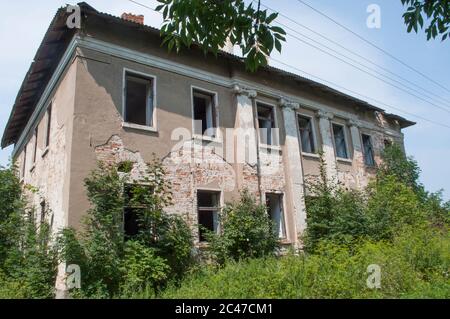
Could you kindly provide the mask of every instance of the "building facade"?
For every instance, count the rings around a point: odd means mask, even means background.
[[[119,18],[99,12],[84,3],[80,5],[82,26],[78,29],[67,28],[68,12],[61,8],[54,18],[20,90],[3,137],[2,146],[14,145],[13,157],[23,183],[34,186],[38,191],[31,196],[35,206],[51,212],[50,220],[55,231],[66,226],[78,227],[89,206],[83,181],[100,161],[111,164],[134,163],[131,172],[137,182],[143,175],[143,167],[155,157],[161,161],[173,193],[173,204],[167,208],[168,212],[182,215],[191,226],[198,244],[204,239],[197,225],[202,225],[212,230],[217,229],[217,213],[224,204],[239,198],[240,191],[246,189],[262,202],[267,203],[269,213],[283,244],[301,246],[299,238],[306,228],[305,183],[319,173],[319,153],[323,154],[328,177],[350,188],[363,188],[376,171],[385,144],[394,142],[403,145],[402,129],[415,124],[355,98],[305,78],[271,67],[265,67],[254,73],[247,72],[241,59],[224,51],[217,57],[203,54],[197,46],[175,55],[162,46],[159,30],[142,25],[142,17],[129,15]]]

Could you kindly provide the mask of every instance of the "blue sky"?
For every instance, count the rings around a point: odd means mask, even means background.
[[[402,91],[357,70],[289,36],[281,55],[275,54],[273,58],[328,81],[391,105],[398,109],[393,109],[384,105],[372,103],[389,111],[406,117],[417,122],[416,126],[404,130],[407,153],[417,160],[422,170],[421,180],[429,190],[436,191],[442,188],[446,190],[445,198],[450,200],[450,129],[436,125],[403,113],[399,109],[450,126],[450,114]],[[314,0],[304,0],[316,8],[332,17],[409,65],[424,73],[445,87],[450,89],[450,78],[447,73],[450,68],[450,41],[442,43],[438,40],[427,42],[424,34],[408,34],[402,20],[403,7],[400,0]],[[57,9],[68,2],[59,0],[33,1],[17,0],[4,2],[0,5],[3,13],[0,23],[0,41],[4,44],[0,57],[0,132],[3,132],[18,90],[46,30]],[[263,3],[334,40],[352,51],[417,84],[423,88],[450,102],[450,93],[435,85],[316,13],[296,0],[263,0]],[[126,12],[145,14],[145,24],[159,27],[161,22],[160,15],[126,0],[92,0],[87,2],[99,10],[117,15]],[[366,22],[368,16],[367,7],[372,4],[377,4],[381,10],[381,29],[368,29]],[[350,55],[341,49],[280,16],[280,22],[345,54]],[[11,151],[11,147],[0,151],[0,165],[5,165],[8,161]],[[303,75],[300,71],[279,64],[272,59],[272,65]],[[154,8],[156,2],[152,0],[136,0]],[[450,103],[441,102],[439,106],[450,109]],[[352,58],[366,64],[358,57],[352,56]]]

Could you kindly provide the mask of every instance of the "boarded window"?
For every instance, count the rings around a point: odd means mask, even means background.
[[[193,90],[193,99],[194,133],[197,135],[203,135],[211,137],[215,137],[216,119],[216,115],[215,108],[216,110],[214,95],[197,90]]]
[[[307,117],[301,116],[299,116],[298,120],[300,135],[302,150],[302,152],[309,153],[315,153],[316,149],[314,140],[312,119]]]
[[[335,145],[336,152],[336,156],[339,158],[347,159],[349,158],[348,153],[346,139],[345,133],[344,126],[336,124],[333,124],[333,133]]]
[[[272,221],[274,229],[275,234],[280,238],[285,238],[286,236],[285,224],[283,206],[283,195],[279,194],[266,194],[266,204],[269,216]]]
[[[206,231],[217,232],[218,228],[218,218],[219,208],[220,194],[219,192],[203,191],[198,191],[197,194],[198,218],[199,230],[199,239],[202,243],[207,240],[206,235]]]
[[[367,166],[375,166],[375,162],[373,148],[372,141],[370,136],[365,134],[362,134],[362,139],[364,155],[364,161]]]
[[[260,139],[260,143],[268,145],[277,145],[276,131],[276,127],[274,109],[272,106],[265,105],[261,104],[257,104],[257,112],[259,128],[260,134],[259,133]]]
[[[154,94],[153,89],[153,81],[154,80],[137,75],[126,73],[125,100],[125,122],[146,126],[153,126],[153,98]]]

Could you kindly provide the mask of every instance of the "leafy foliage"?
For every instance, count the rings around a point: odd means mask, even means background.
[[[413,30],[417,33],[419,28],[423,28],[425,24],[428,24],[425,29],[427,36],[427,40],[433,39],[442,34],[442,41],[443,41],[450,37],[450,0],[401,0],[403,5],[408,7],[403,17],[409,33]]]
[[[182,46],[189,47],[194,43],[202,46],[204,53],[211,52],[217,54],[220,48],[224,47],[228,39],[234,45],[239,45],[245,58],[247,69],[254,71],[260,66],[267,65],[267,60],[274,48],[280,52],[287,33],[281,28],[272,24],[278,16],[278,12],[270,14],[265,10],[254,8],[252,1],[247,5],[244,0],[157,0],[161,4],[155,9],[163,13],[164,21],[161,32],[170,51],[175,47],[178,52]]]
[[[54,294],[54,285],[56,277],[57,255],[51,244],[52,239],[49,225],[45,219],[38,225],[35,219],[33,208],[28,208],[26,198],[23,192],[23,188],[18,178],[14,167],[0,168],[0,286],[11,287],[14,291],[0,289],[0,297],[43,298],[51,298]]]
[[[180,217],[167,215],[163,208],[171,202],[170,190],[164,179],[164,171],[157,160],[148,165],[143,180],[136,182],[131,180],[130,175],[118,171],[118,167],[101,165],[85,181],[88,197],[92,206],[83,222],[83,231],[79,233],[72,229],[65,229],[59,234],[58,244],[61,260],[80,265],[83,278],[81,296],[96,297],[109,297],[121,291],[141,289],[148,285],[155,290],[165,284],[168,279],[180,278],[190,265],[191,259],[192,239],[189,228]],[[124,231],[124,207],[131,207],[137,216],[138,232],[134,237],[126,238]]]
[[[213,257],[220,265],[230,260],[236,261],[248,258],[257,258],[273,254],[278,244],[278,238],[274,230],[273,222],[269,219],[265,205],[258,205],[255,200],[246,189],[241,193],[241,197],[239,201],[226,205],[220,215],[220,234],[210,233],[208,237],[210,244],[210,252]]]
[[[450,243],[448,233],[425,228],[406,229],[391,242],[383,241],[358,241],[352,248],[329,241],[320,242],[314,254],[289,255],[281,258],[268,258],[252,259],[228,264],[223,268],[218,270],[213,267],[205,268],[185,279],[180,286],[172,286],[165,290],[161,297],[177,299],[194,298],[237,298],[247,299],[260,298],[264,299],[285,298],[289,299],[310,298],[437,298],[446,299],[450,297],[450,288],[448,268],[450,263],[449,247]],[[369,289],[365,283],[368,277],[367,266],[375,263],[381,267],[381,289]]]

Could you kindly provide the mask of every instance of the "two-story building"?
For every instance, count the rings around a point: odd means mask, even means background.
[[[2,148],[14,144],[13,157],[23,182],[34,186],[40,191],[32,196],[36,207],[52,211],[50,218],[54,230],[69,226],[78,227],[81,218],[89,206],[83,181],[100,161],[118,164],[125,161],[133,163],[133,174],[140,176],[144,163],[151,161],[154,153],[162,162],[173,192],[173,205],[167,208],[170,213],[181,214],[190,223],[198,241],[203,240],[197,224],[213,230],[217,228],[217,212],[224,203],[237,199],[241,190],[247,189],[269,207],[268,211],[284,244],[299,245],[299,237],[306,228],[305,193],[305,179],[319,174],[319,153],[323,152],[328,176],[351,188],[363,188],[374,173],[385,143],[395,142],[403,145],[402,129],[415,124],[399,116],[389,114],[380,108],[311,80],[273,67],[263,67],[255,73],[248,73],[241,58],[223,51],[217,57],[203,54],[202,50],[194,46],[179,53],[170,53],[161,44],[160,31],[144,25],[142,16],[124,15],[122,19],[98,11],[81,2],[81,29],[67,27],[68,14],[63,7],[54,17],[20,89],[2,140]]]

